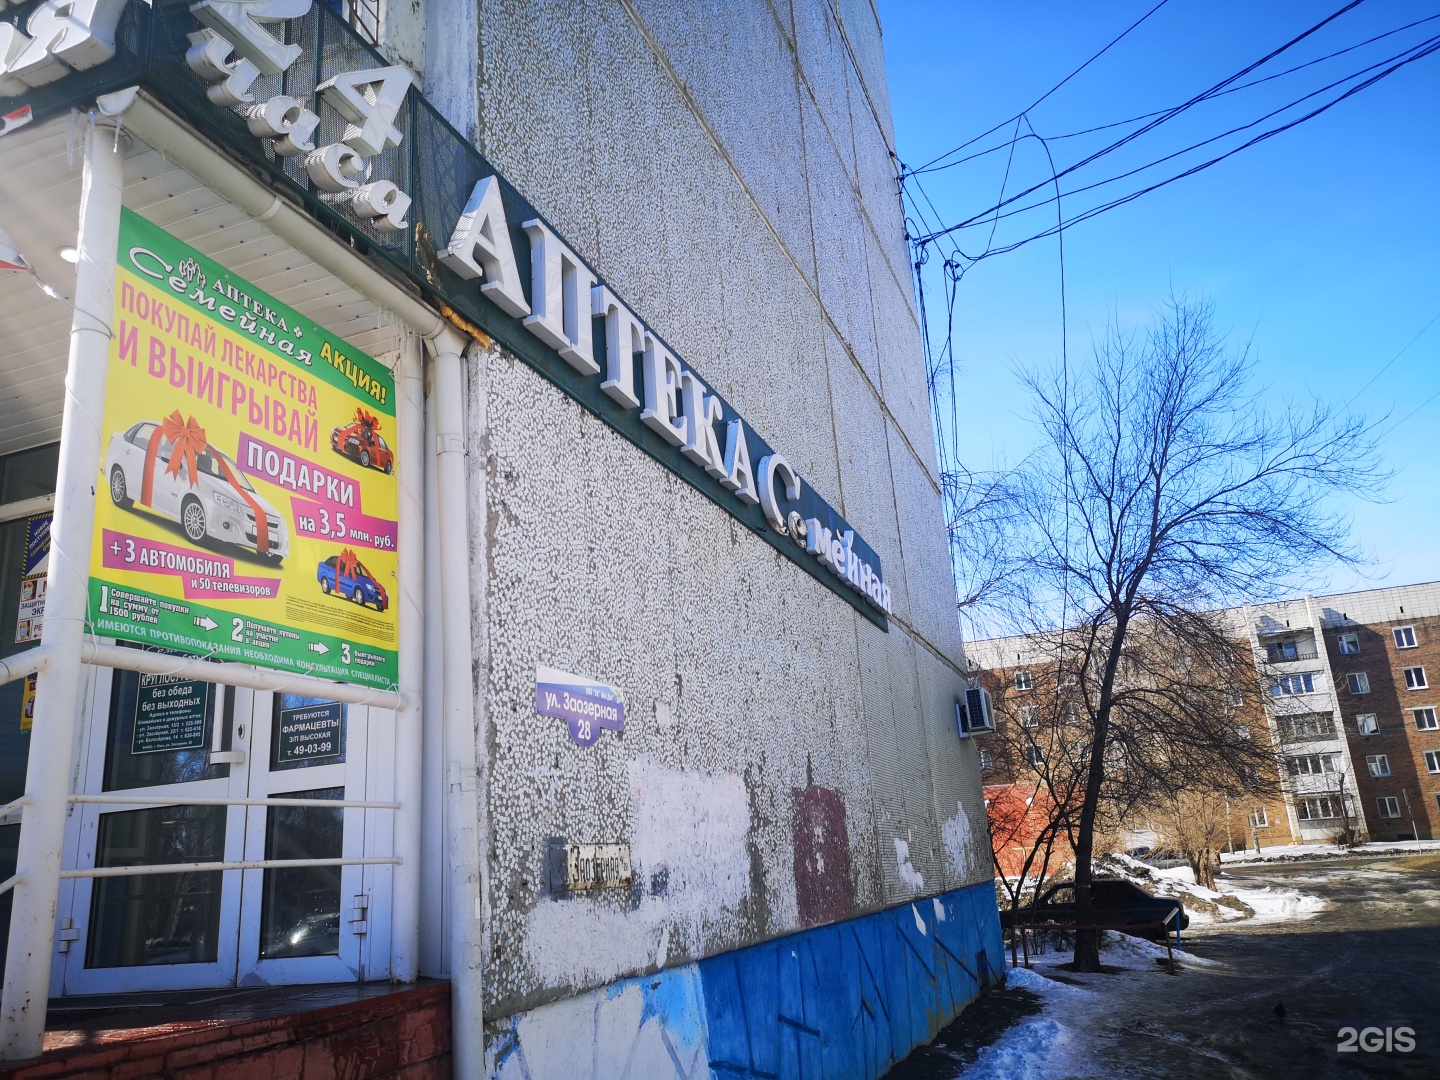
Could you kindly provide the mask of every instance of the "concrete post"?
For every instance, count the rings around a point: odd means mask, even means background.
[[[87,605],[90,552],[102,442],[100,429],[112,336],[115,272],[123,188],[123,157],[114,123],[96,122],[92,116],[85,138],[76,277],[47,588],[45,639],[53,663],[39,676],[17,863],[17,876],[0,1015],[0,1059],[13,1060],[37,1056],[42,1050],[56,923],[58,893],[79,703],[81,646]]]

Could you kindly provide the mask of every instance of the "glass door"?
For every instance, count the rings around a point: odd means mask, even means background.
[[[375,749],[394,745],[394,713],[294,695],[257,692],[93,667],[77,788],[85,796],[71,815],[64,866],[68,868],[136,871],[62,881],[54,984],[65,994],[348,981],[388,978],[393,812],[384,809],[322,804],[393,800],[392,752]],[[140,871],[140,867],[188,863],[253,863],[286,860],[321,864],[222,870]],[[301,800],[310,805],[248,805],[260,799]],[[336,866],[328,860],[379,860]]]
[[[354,864],[245,869],[239,955],[239,985],[349,981],[388,976],[388,903],[390,867]],[[252,798],[303,800],[312,803],[363,801],[373,797],[366,767],[376,717],[387,729],[389,713],[291,694],[242,692],[249,700],[252,732],[249,792]],[[355,807],[303,805],[251,807],[247,819],[244,859],[252,861],[361,859],[387,853],[394,829],[374,811]],[[385,939],[384,950],[372,949],[374,939]]]
[[[245,797],[247,778],[244,753],[233,748],[246,738],[245,724],[235,724],[235,691],[201,682],[88,667],[88,718],[79,766],[77,792],[104,801],[76,803],[67,832],[65,867],[108,870],[164,864],[217,863],[241,858],[244,845],[245,807],[225,805],[224,800]],[[64,994],[84,994],[222,986],[234,983],[240,898],[239,874],[208,870],[79,877],[61,882],[56,971]]]

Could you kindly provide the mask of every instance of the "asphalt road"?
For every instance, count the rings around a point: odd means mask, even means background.
[[[1083,1015],[1069,1018],[1080,1042],[1072,1067],[1043,1074],[1174,1080],[1390,1077],[1440,1079],[1440,856],[1430,855],[1420,867],[1396,857],[1368,857],[1298,863],[1226,867],[1227,879],[1242,888],[1290,887],[1328,900],[1329,908],[1307,920],[1252,925],[1232,924],[1197,930],[1186,936],[1185,950],[1221,963],[1213,967],[1193,965],[1174,978],[1156,972],[1068,977],[1095,992]],[[1004,1027],[1039,1009],[1039,1002],[1022,991],[1009,991],[998,1000],[973,1006],[930,1047],[922,1049],[891,1071],[891,1080],[925,1080],[955,1077]],[[1410,1028],[1413,1048],[1405,1052],[1401,1029]]]

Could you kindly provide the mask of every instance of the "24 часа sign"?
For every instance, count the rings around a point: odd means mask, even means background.
[[[394,382],[389,370],[140,217],[123,212],[115,287],[116,303],[103,420],[104,455],[92,550],[89,616],[92,632],[180,651],[388,688],[397,680],[397,616],[392,600],[398,570]]]

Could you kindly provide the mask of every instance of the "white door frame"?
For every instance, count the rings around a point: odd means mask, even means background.
[[[214,963],[88,968],[84,965],[91,932],[91,904],[96,878],[62,879],[58,911],[62,921],[51,985],[62,994],[94,994],[149,990],[189,989],[233,985],[236,966],[236,935],[226,932],[240,917],[240,884],[237,873],[222,872],[220,923]],[[116,669],[91,667],[82,694],[82,736],[76,775],[78,792],[101,795],[108,746],[110,701]],[[67,829],[64,869],[94,869],[101,814],[146,809],[145,805],[72,804]],[[111,794],[132,798],[153,795],[164,801],[187,796],[199,798],[244,798],[246,782],[246,764],[231,764],[228,778],[118,790]],[[222,858],[226,861],[239,860],[243,851],[245,806],[227,808]],[[216,686],[210,706],[213,726],[217,729],[223,721],[224,688]],[[68,943],[64,939],[70,931],[77,935]]]
[[[390,866],[341,866],[339,955],[266,959],[260,958],[260,932],[265,870],[245,870],[240,919],[238,985],[273,985],[368,980],[389,977]],[[356,705],[346,705],[345,762],[270,771],[274,693],[237,690],[236,716],[250,716],[246,740],[250,753],[250,798],[281,797],[296,791],[341,787],[345,801],[364,801],[378,798],[368,784],[368,762],[391,760],[373,744],[372,729],[377,718],[392,717],[388,727],[393,734],[393,714]],[[390,855],[390,833],[382,819],[394,816],[390,811],[348,807],[343,810],[342,858],[351,859]],[[245,860],[265,859],[266,824],[271,807],[250,807],[245,833]]]
[[[277,985],[386,979],[390,977],[391,899],[393,865],[347,865],[341,868],[340,955],[260,960],[260,924],[265,869],[223,870],[217,958],[213,963],[86,968],[94,877],[62,879],[57,909],[61,935],[52,965],[51,991],[55,996],[223,987],[237,985]],[[234,688],[229,777],[103,792],[109,733],[109,710],[116,669],[87,666],[81,694],[82,731],[74,772],[76,792],[91,796],[110,794],[130,800],[154,795],[157,803],[74,803],[67,823],[64,870],[94,869],[101,815],[173,803],[184,798],[258,799],[318,788],[344,787],[344,801],[395,801],[394,769],[395,712],[358,705],[346,706],[346,762],[270,771],[273,693]],[[383,808],[345,807],[341,858],[390,858],[394,856],[394,812]],[[266,824],[271,807],[235,805],[226,809],[223,861],[264,860]],[[211,705],[213,751],[220,747],[226,687],[215,685]]]

